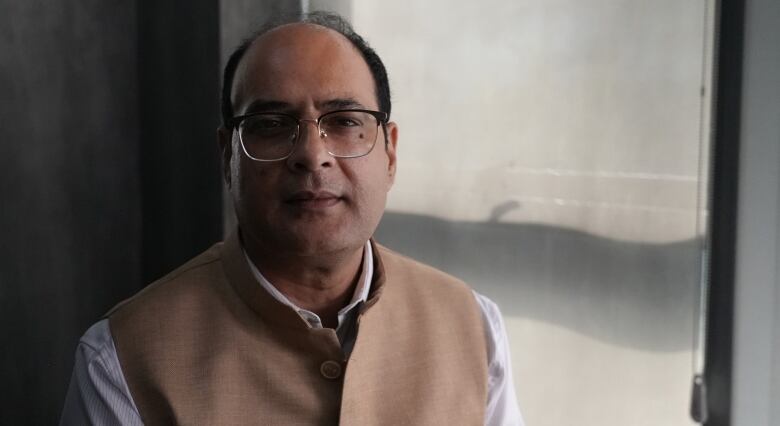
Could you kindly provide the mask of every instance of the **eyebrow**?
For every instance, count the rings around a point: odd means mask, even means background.
[[[256,99],[248,105],[243,114],[249,114],[259,112],[279,112],[292,113],[295,107],[291,104],[286,102],[273,100],[261,99]],[[334,98],[316,104],[317,108],[324,111],[343,109],[367,109],[364,105],[352,98]]]
[[[328,109],[332,110],[339,109],[366,109],[366,107],[358,101],[351,98],[336,98],[323,102],[319,104],[320,109]]]
[[[251,102],[244,111],[243,114],[249,114],[259,112],[284,112],[288,111],[292,109],[292,105],[288,103],[280,101],[258,99]]]

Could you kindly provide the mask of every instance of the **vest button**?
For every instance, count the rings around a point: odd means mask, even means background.
[[[342,369],[341,365],[338,361],[329,360],[322,363],[320,369],[322,376],[328,379],[335,379],[341,375]]]

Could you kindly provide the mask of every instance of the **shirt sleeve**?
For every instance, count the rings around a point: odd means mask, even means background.
[[[512,374],[508,341],[502,317],[498,306],[486,297],[474,292],[476,300],[481,310],[487,342],[488,362],[488,398],[486,407],[485,426],[523,426],[524,424],[517,402]]]
[[[121,370],[107,319],[104,319],[93,325],[82,337],[76,351],[74,367],[60,422],[60,426],[79,425],[143,425],[140,415],[133,401]]]

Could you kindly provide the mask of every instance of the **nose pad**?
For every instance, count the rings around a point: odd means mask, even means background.
[[[315,120],[300,120],[301,124],[300,124],[297,132],[293,134],[292,138],[299,141],[302,136],[303,130],[303,126],[304,122],[310,122],[317,128],[319,137],[323,139],[327,137],[327,133],[319,126]]]
[[[317,125],[316,120],[300,120],[301,124],[294,136],[295,147],[287,160],[287,164],[292,168],[296,170],[313,170],[318,167],[327,166],[331,164],[332,158],[325,143],[327,133]],[[304,129],[304,121],[308,121],[316,127],[317,132],[310,128]]]
[[[300,141],[300,138],[304,136],[302,136],[303,131],[300,127],[298,130],[291,135],[290,136],[290,141],[295,142]],[[324,138],[323,139],[327,137],[327,133],[323,130],[319,128],[318,129],[318,133],[320,138]]]

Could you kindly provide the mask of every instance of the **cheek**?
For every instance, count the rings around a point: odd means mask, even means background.
[[[246,208],[254,205],[260,203],[260,201],[268,198],[269,186],[269,182],[273,181],[270,171],[260,164],[256,164],[244,156],[241,161],[237,161],[233,168],[233,174],[232,179],[234,184],[231,192],[236,202],[238,202]]]
[[[385,168],[383,171],[380,165],[374,164],[370,172],[362,175],[362,180],[359,186],[359,190],[362,202],[365,204],[364,208],[369,212],[369,216],[381,215],[384,210],[389,189],[392,185],[392,181]]]

